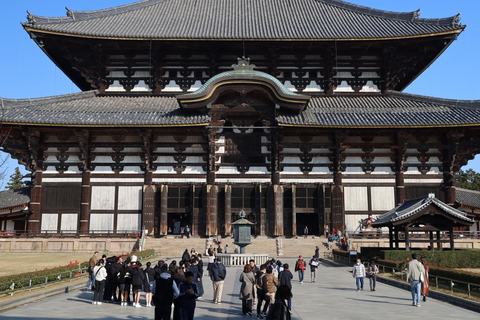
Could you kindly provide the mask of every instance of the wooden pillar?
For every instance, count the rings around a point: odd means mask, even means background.
[[[431,231],[429,232],[430,244],[430,250],[433,251],[434,251],[434,242],[433,231]]]
[[[81,200],[81,204],[79,220],[79,230],[81,234],[86,234],[89,232],[90,210],[91,192],[90,181],[91,171],[85,170],[82,174],[82,179]]]
[[[232,220],[231,199],[232,190],[232,186],[230,185],[225,185],[225,235],[231,235],[232,233],[232,225],[231,227]]]
[[[452,172],[448,171],[443,173],[444,179],[444,185],[443,189],[444,193],[445,203],[449,205],[453,205],[455,203],[456,199],[454,181],[454,176]]]
[[[292,236],[296,236],[297,234],[297,223],[296,204],[296,185],[292,185]]]
[[[344,198],[342,180],[342,171],[338,171],[334,173],[334,184],[332,187],[332,229],[340,230],[344,230]]]
[[[389,248],[392,249],[393,249],[393,232],[392,227],[389,227]]]
[[[440,250],[442,249],[441,236],[440,231],[438,230],[436,235],[437,237],[436,236],[437,240],[437,249]]]
[[[395,227],[394,234],[395,232],[395,249],[398,250],[399,248],[399,242],[398,227]]]
[[[143,189],[143,198],[142,219],[143,227],[147,230],[147,234],[154,235],[154,224],[155,202],[155,194],[156,188],[152,184],[152,171],[145,172],[145,177]]]
[[[31,190],[30,205],[29,203],[31,214],[28,219],[28,233],[32,234],[40,232],[41,228],[41,213],[42,191],[42,171],[37,169],[34,174],[33,182],[34,186]]]
[[[396,180],[395,178],[396,184],[396,201],[397,205],[401,204],[404,202],[405,198],[405,191],[404,176],[404,172],[402,171],[398,171],[400,172],[396,172]]]
[[[271,235],[277,236],[281,236],[284,234],[283,219],[283,186],[279,185],[273,185],[274,207],[274,227],[273,234]]]
[[[205,231],[207,236],[213,236],[217,235],[217,204],[218,186],[214,185],[209,185],[209,183],[206,187],[207,197],[207,214],[206,229]]]
[[[167,235],[168,233],[168,185],[164,184],[163,183],[160,187],[161,197],[160,216],[160,220],[159,235]]]
[[[407,225],[404,230],[405,234],[405,250],[408,251],[410,250],[409,235],[409,229]]]
[[[201,190],[201,189],[205,187],[202,185],[198,185],[192,184],[191,189],[192,199],[191,204],[192,210],[191,225],[190,227],[192,236],[199,236],[199,229],[200,231],[199,222],[199,211],[204,209],[195,207],[195,200],[196,190],[197,188]],[[201,196],[204,198],[206,197]]]
[[[455,249],[454,241],[453,226],[451,226],[449,227],[450,243],[450,249],[453,250]]]
[[[267,228],[266,230],[266,225],[267,219],[266,212],[268,209],[268,203],[267,203],[265,208],[263,208],[260,203],[259,211],[257,212],[256,221],[257,219],[256,234],[258,236],[266,236]],[[262,189],[265,188],[266,192],[266,202],[270,201],[269,200],[269,191],[268,186],[261,186],[260,184],[259,189],[260,194],[262,194]]]

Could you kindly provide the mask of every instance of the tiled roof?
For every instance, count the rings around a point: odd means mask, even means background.
[[[306,109],[300,114],[284,114],[276,117],[280,125],[295,126],[343,127],[417,127],[480,125],[480,101],[450,100],[432,98],[390,91],[388,95],[352,95],[312,96]],[[200,125],[210,122],[210,117],[206,114],[181,110],[176,97],[156,96],[104,96],[95,91],[43,98],[15,100],[9,99],[0,99],[4,106],[3,123],[79,126],[155,126]]]
[[[1,191],[0,194],[0,209],[8,208],[22,205],[30,203],[30,193],[31,187],[26,187],[24,188],[18,188],[20,189]]]
[[[460,32],[464,26],[460,25],[458,16],[440,19],[419,19],[419,11],[402,13],[378,10],[338,0],[145,0],[130,4],[102,10],[90,11],[75,11],[67,10],[67,17],[54,18],[44,17],[28,14],[26,27],[57,33],[97,37],[151,39],[280,39],[308,39],[312,40],[394,38],[429,35],[443,33]]]
[[[466,222],[473,223],[474,220],[467,218],[467,214],[459,210],[453,208],[435,198],[434,194],[430,194],[426,196],[414,199],[406,200],[400,205],[382,215],[378,216],[376,220],[372,223],[372,227],[380,227],[407,219],[415,215],[431,205],[433,205],[449,215],[455,218]]]
[[[440,99],[391,91],[386,95],[341,95],[312,97],[307,108],[300,115],[282,115],[277,118],[280,124],[289,125],[331,127],[415,127],[444,126],[475,125],[480,125],[480,100],[472,101]]]
[[[456,195],[456,202],[461,205],[467,205],[465,206],[480,208],[480,191],[471,190],[467,189],[459,188],[458,187],[455,189]]]
[[[178,105],[176,98],[172,97],[156,96],[99,96],[95,90],[80,93],[44,98],[15,100],[5,99],[3,101],[5,108],[3,123],[58,125],[101,126],[155,126],[196,125],[209,122],[210,118],[206,115],[184,112]]]

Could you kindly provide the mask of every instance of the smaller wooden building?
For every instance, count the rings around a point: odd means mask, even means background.
[[[15,235],[19,235],[27,230],[27,218],[29,214],[29,208],[31,188],[28,187],[11,190],[0,191],[0,237],[10,237]]]
[[[379,228],[388,227],[389,231],[390,248],[394,247],[398,250],[400,242],[405,242],[405,248],[409,251],[411,242],[420,242],[429,243],[432,251],[434,247],[434,243],[437,243],[437,248],[441,249],[443,242],[450,242],[450,248],[454,250],[454,244],[453,229],[456,227],[470,227],[475,221],[469,218],[466,213],[453,208],[437,199],[432,193],[427,196],[404,201],[402,204],[382,215],[378,217],[376,221],[372,223],[372,227]],[[442,238],[442,233],[449,232],[449,239]],[[399,234],[403,233],[404,239],[400,239]],[[429,234],[429,239],[425,239],[424,234]],[[437,236],[434,240],[434,232]]]

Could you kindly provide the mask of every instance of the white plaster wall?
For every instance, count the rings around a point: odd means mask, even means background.
[[[142,210],[142,186],[119,186],[118,191],[119,192],[118,197],[118,210]]]
[[[7,220],[6,223],[5,229],[3,230],[8,231],[14,231],[14,221],[12,220]]]
[[[240,174],[236,167],[220,167],[218,171],[217,170],[217,174]]]
[[[52,214],[44,213],[43,215],[42,213],[41,226],[41,231],[44,232],[50,232],[55,233],[57,232],[58,220],[58,214]]]
[[[368,198],[367,187],[350,187],[344,186],[345,211],[368,211]]]
[[[115,194],[115,186],[91,186],[91,210],[114,210]]]
[[[61,226],[60,228],[62,232],[67,232],[72,231],[70,232],[75,232],[77,231],[78,219],[78,214],[62,214],[61,219]]]
[[[117,231],[134,231],[141,230],[141,223],[142,215],[140,214],[118,214],[117,219]]]
[[[361,230],[360,229],[360,220],[367,218],[368,218],[368,214],[364,214],[356,214],[350,215],[352,214],[346,214],[345,217],[345,229],[350,232],[357,231]]]
[[[386,211],[390,210],[395,207],[395,187],[372,187],[371,191],[372,211]]]
[[[114,218],[114,214],[91,214],[90,217],[90,231],[113,231]]]

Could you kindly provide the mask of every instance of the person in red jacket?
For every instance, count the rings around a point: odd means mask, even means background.
[[[299,280],[301,284],[303,284],[304,274],[304,273],[306,266],[305,262],[303,259],[302,255],[299,255],[299,259],[297,261],[295,266],[295,270],[296,272],[298,271],[299,276]]]

